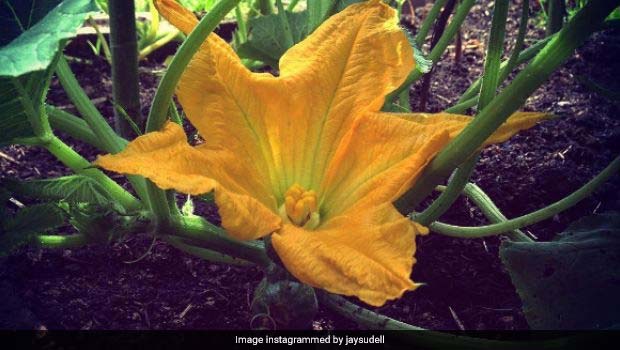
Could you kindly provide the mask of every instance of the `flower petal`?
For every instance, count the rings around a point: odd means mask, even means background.
[[[255,171],[247,161],[239,160],[237,156],[226,150],[212,151],[201,146],[192,147],[187,143],[185,133],[179,125],[169,121],[161,131],[146,134],[129,143],[125,150],[117,154],[98,157],[95,164],[108,170],[147,177],[163,189],[174,189],[181,192],[195,195],[215,191],[215,200],[222,218],[222,225],[232,235],[241,239],[253,239],[270,233],[279,228],[281,220],[275,213],[276,203],[265,187],[252,176],[245,176]]]
[[[189,34],[198,23],[196,16],[189,10],[185,8],[175,0],[155,0],[154,3],[160,15],[162,15],[166,20],[186,34]]]
[[[384,202],[393,202],[412,186],[427,163],[473,119],[469,117],[444,113],[436,114],[403,114],[375,113],[365,115],[357,121],[338,150],[327,171],[321,189],[324,194],[321,215],[322,219],[326,220],[350,210],[359,210],[356,208]],[[517,113],[499,128],[484,144],[502,142],[518,131],[532,126],[547,115],[540,113]]]
[[[378,207],[336,218],[328,225],[316,231],[307,231],[296,226],[285,224],[282,229],[272,235],[272,244],[288,271],[301,281],[308,284],[334,293],[357,297],[372,306],[381,306],[388,300],[400,297],[405,291],[414,289],[418,286],[411,281],[410,276],[415,259],[415,234],[428,232],[403,216],[389,203]]]
[[[542,120],[547,119],[552,116],[548,113],[532,112],[516,112],[509,117],[507,121],[500,126],[483,144],[486,145],[504,142],[519,131],[531,128]],[[453,139],[459,134],[472,119],[470,116],[446,113],[437,113],[433,114],[427,113],[406,113],[402,114],[393,114],[404,119],[426,125],[431,125],[442,128],[450,133],[450,138]]]
[[[305,188],[317,188],[328,161],[333,155],[337,146],[356,116],[363,114],[367,111],[379,111],[383,104],[385,95],[397,88],[414,67],[413,53],[404,33],[399,26],[395,10],[377,0],[373,0],[352,5],[327,20],[308,37],[287,51],[280,59],[280,79],[291,87],[283,93],[289,98],[300,100],[283,117],[285,122],[279,122],[279,136],[282,147],[291,151],[282,154],[284,164],[295,163],[295,166],[287,168],[287,178],[292,178]]]

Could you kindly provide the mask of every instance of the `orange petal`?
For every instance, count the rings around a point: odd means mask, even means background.
[[[290,83],[291,90],[283,92],[289,98],[298,99],[302,105],[282,116],[288,123],[279,122],[282,147],[295,151],[282,154],[284,164],[296,163],[295,167],[287,168],[287,178],[293,178],[305,188],[317,188],[330,158],[334,155],[336,148],[356,117],[368,111],[379,111],[383,104],[385,96],[399,86],[415,66],[412,50],[399,24],[395,10],[378,0],[373,0],[352,5],[327,20],[307,38],[287,51],[280,60],[280,79]],[[302,91],[301,97],[292,96],[290,91]]]
[[[415,289],[417,285],[411,281],[410,276],[414,262],[415,244],[415,234],[428,232],[403,216],[389,203],[366,210],[335,218],[326,226],[314,231],[307,231],[299,227],[286,224],[279,231],[272,235],[272,244],[288,271],[301,281],[308,284],[334,293],[357,297],[370,305],[381,306],[388,300],[399,298],[406,291]]]
[[[174,0],[155,0],[154,3],[160,15],[173,25],[186,34],[189,34],[198,23],[196,16],[189,10],[185,8]]]
[[[266,235],[279,228],[281,220],[275,213],[276,203],[264,184],[258,178],[246,175],[255,172],[250,161],[240,159],[235,155],[225,150],[216,152],[200,147],[192,147],[187,143],[185,133],[179,125],[169,122],[161,131],[146,134],[129,143],[126,149],[118,154],[101,156],[94,163],[105,169],[127,174],[141,175],[150,179],[162,189],[174,189],[181,192],[195,195],[215,191],[215,198],[222,221],[222,225],[232,235],[240,239],[252,239]]]
[[[356,208],[382,202],[393,202],[412,186],[427,163],[473,119],[466,116],[443,113],[437,114],[405,114],[373,113],[360,118],[350,131],[330,164],[321,188],[324,194],[321,216],[327,220],[331,217]],[[502,142],[520,130],[528,128],[548,116],[541,113],[516,113],[487,140],[485,144]]]

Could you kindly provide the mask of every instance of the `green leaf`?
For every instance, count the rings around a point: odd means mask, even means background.
[[[45,114],[42,110],[53,71],[53,63],[45,70],[28,73],[16,78],[0,77],[0,130],[2,130],[0,137],[0,147],[15,143],[15,139],[35,137],[36,135],[29,121],[29,118],[46,118]],[[18,90],[16,84],[20,84],[24,89],[23,94]],[[27,109],[27,105],[32,106],[31,110]]]
[[[65,201],[71,204],[78,203],[89,203],[95,205],[105,206],[112,202],[106,190],[99,184],[91,178],[80,175],[72,175],[52,179],[25,181],[6,180],[4,186],[15,194],[29,198],[50,201]]]
[[[275,68],[280,58],[288,48],[282,24],[277,14],[270,15],[251,18],[248,23],[249,31],[248,41],[239,46],[237,53],[242,58],[260,60]],[[290,12],[286,11],[288,21],[291,27],[294,42],[297,43],[304,39],[307,34],[306,27],[308,13],[306,11],[298,12]]]
[[[97,10],[93,0],[5,0],[0,3],[0,25],[2,29],[0,36],[0,76],[16,77],[30,72],[44,70],[50,65],[59,49],[61,41],[74,37],[78,28],[82,25],[87,15],[91,12]]]
[[[620,218],[620,213],[611,212],[584,218],[574,223],[564,232],[550,242],[503,242],[500,248],[500,256],[509,273],[523,304],[523,310],[528,323],[532,329],[604,329],[620,323],[620,297]]]
[[[340,2],[339,0],[307,0],[307,6],[308,16],[307,21],[308,33],[311,33],[322,23],[330,16],[335,8],[336,4]]]
[[[65,221],[65,214],[56,204],[42,204],[27,207],[19,211],[11,218],[3,217],[0,227],[0,256],[4,256],[11,253],[15,249],[25,244],[30,243],[35,236],[43,233],[48,230],[64,225]]]

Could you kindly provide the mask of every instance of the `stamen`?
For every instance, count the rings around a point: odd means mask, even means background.
[[[320,221],[320,216],[318,212],[316,192],[312,190],[307,191],[297,184],[294,184],[286,191],[284,203],[279,210],[282,217],[295,225],[309,229],[317,227]]]

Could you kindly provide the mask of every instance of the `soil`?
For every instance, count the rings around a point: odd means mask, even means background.
[[[23,248],[1,261],[0,288],[6,302],[1,305],[1,328],[89,329],[243,329],[249,327],[249,304],[254,289],[262,277],[260,269],[234,267],[206,262],[183,253],[159,240],[140,262],[126,263],[143,255],[153,241],[147,235],[137,235],[106,245],[93,245],[78,249],[46,250]],[[620,82],[614,76],[620,69],[620,34],[610,30],[595,35],[527,101],[523,109],[550,112],[558,116],[518,135],[503,144],[486,147],[471,180],[486,191],[508,217],[519,216],[547,205],[574,191],[602,170],[620,151],[620,104],[590,90],[578,77],[587,77],[607,88],[618,92]],[[527,329],[519,298],[498,257],[499,238],[464,240],[432,234],[419,238],[413,279],[426,285],[377,310],[396,319],[429,329],[505,330]],[[460,95],[481,72],[492,7],[478,4],[469,15],[462,31],[463,53],[459,61],[455,62],[453,45],[434,69],[427,110],[436,113],[454,104]],[[85,90],[108,119],[112,115],[110,69],[104,59],[93,55],[83,38],[70,43],[66,53],[83,60],[72,60],[71,65]],[[549,240],[577,218],[593,213],[620,209],[620,176],[615,176],[589,198],[553,218],[527,228],[527,232],[541,240]],[[11,146],[0,150],[12,159],[0,158],[1,176],[24,179],[45,178],[68,174],[68,170],[41,148]],[[155,90],[163,60],[176,49],[169,45],[140,64],[141,101],[145,115]],[[477,225],[487,223],[479,210],[466,200],[460,199],[440,220],[461,225]],[[322,307],[313,324],[315,329],[355,329],[357,325]],[[48,97],[48,103],[77,113],[55,79]],[[506,43],[509,50],[516,34],[520,1],[512,3]],[[62,138],[91,161],[98,153],[95,149],[61,134]],[[531,43],[545,34],[532,18],[527,43]],[[217,223],[217,210],[212,206],[201,204],[197,211]],[[419,100],[420,84],[415,84],[411,91],[411,102],[415,109]],[[430,6],[416,8],[416,24],[420,24]]]

